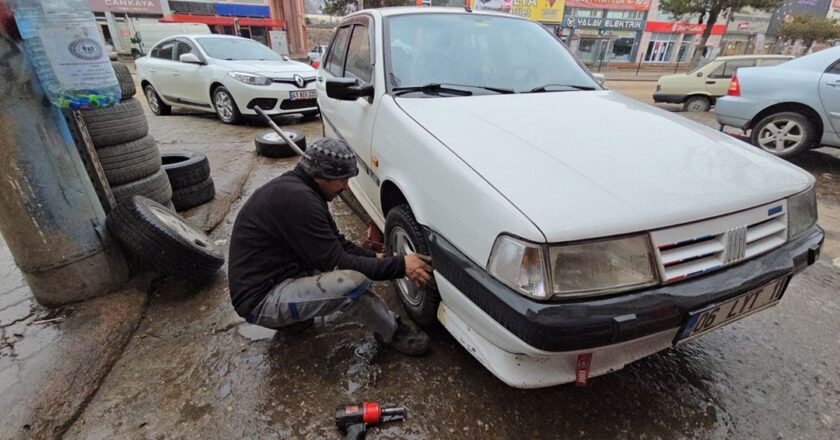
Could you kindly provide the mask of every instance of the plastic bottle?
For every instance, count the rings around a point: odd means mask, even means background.
[[[119,102],[121,95],[119,84],[112,67],[101,36],[97,29],[95,18],[85,0],[12,0],[11,5],[19,31],[24,40],[24,46],[44,90],[50,101],[61,108],[84,109],[107,107]]]

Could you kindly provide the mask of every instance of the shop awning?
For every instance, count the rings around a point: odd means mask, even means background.
[[[278,27],[285,27],[285,22],[282,20],[267,18],[241,18],[222,16],[210,16],[179,14],[169,14],[159,19],[159,22],[166,23],[198,23],[210,25],[216,25],[233,26],[235,18],[240,26]]]

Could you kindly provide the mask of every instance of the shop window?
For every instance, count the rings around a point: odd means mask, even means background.
[[[364,82],[371,82],[373,68],[372,68],[368,28],[357,24],[354,28],[350,41],[347,58],[346,72]]]
[[[608,10],[606,13],[606,18],[611,19],[642,19],[644,15],[645,11],[635,11],[613,10]]]
[[[678,50],[677,62],[680,63],[685,63],[688,59],[688,55],[689,50],[690,42],[686,41],[683,41],[680,45],[679,52]]]
[[[618,38],[613,41],[610,56],[610,61],[627,62],[631,61],[631,56],[635,40],[635,37],[624,37],[622,38]]]
[[[345,60],[350,32],[350,26],[346,26],[339,29],[330,49],[326,63],[325,69],[334,75],[339,77],[343,76]]]
[[[578,17],[584,17],[599,18],[603,16],[603,10],[597,9],[573,9],[571,15]]]

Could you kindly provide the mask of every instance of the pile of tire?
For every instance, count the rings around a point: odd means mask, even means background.
[[[172,189],[172,203],[177,211],[184,211],[213,200],[215,196],[215,187],[207,157],[202,153],[184,150],[178,151],[168,151],[161,154],[164,169],[168,176]]]
[[[162,168],[162,160],[155,140],[149,133],[149,127],[141,103],[133,97],[137,91],[128,67],[120,63],[112,63],[121,88],[122,96],[121,102],[111,107],[83,111],[82,116],[111,190],[118,204],[136,195],[144,196],[172,209],[172,189],[166,173]]]

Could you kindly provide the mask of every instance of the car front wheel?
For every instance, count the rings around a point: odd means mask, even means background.
[[[770,115],[759,121],[754,127],[751,134],[751,144],[779,157],[791,157],[811,148],[815,141],[816,131],[814,124],[801,114],[793,112],[783,112]]]
[[[237,124],[241,119],[241,114],[238,109],[237,105],[230,92],[224,87],[218,87],[213,94],[213,102],[217,115],[222,122],[230,124]]]

